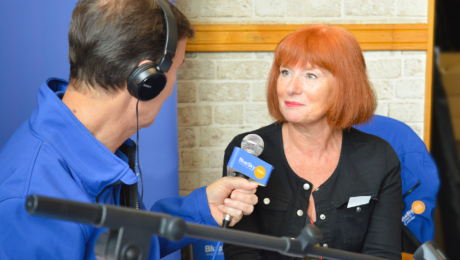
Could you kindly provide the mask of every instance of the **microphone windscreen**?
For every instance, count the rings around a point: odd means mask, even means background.
[[[244,137],[241,144],[241,149],[245,150],[245,151],[250,153],[257,157],[261,154],[264,148],[264,143],[262,138],[256,134],[249,134]]]

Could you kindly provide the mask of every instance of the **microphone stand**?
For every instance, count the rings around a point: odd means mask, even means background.
[[[178,241],[184,237],[186,228],[186,224],[182,219],[165,214],[155,213],[129,208],[112,206],[101,204],[90,204],[33,195],[27,197],[25,206],[28,213],[32,215],[92,225],[99,227],[106,227],[111,229],[99,236],[95,246],[95,251],[97,259],[132,260],[146,260],[149,255],[150,243],[152,235],[162,236],[171,241]]]
[[[307,256],[322,257],[329,259],[346,260],[378,260],[382,258],[335,249],[316,247],[323,234],[313,225],[307,225],[297,238],[276,237],[241,231],[224,229],[185,222],[181,219],[169,215],[101,204],[91,204],[34,195],[30,195],[27,199],[25,206],[28,213],[32,215],[88,224],[98,227],[106,227],[111,229],[99,237],[95,246],[96,255],[98,259],[128,260],[144,260],[148,258],[151,238],[152,235],[160,236],[172,241],[178,241],[185,236],[209,240],[221,241],[237,245],[278,252],[282,254],[294,257],[303,258]],[[423,245],[414,254],[414,259],[419,260],[446,259],[438,257],[435,251],[440,253],[434,245]],[[415,258],[420,249],[420,258]],[[428,249],[429,254],[425,253]]]

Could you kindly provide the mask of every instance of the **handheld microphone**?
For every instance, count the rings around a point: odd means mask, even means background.
[[[233,176],[242,177],[247,179],[252,182],[256,182],[259,186],[266,186],[267,183],[272,170],[273,170],[273,166],[256,157],[258,157],[261,154],[264,148],[264,143],[261,137],[255,134],[249,134],[242,139],[241,148],[235,147],[227,165],[227,176]]]
[[[264,148],[264,143],[262,138],[255,134],[249,134],[242,139],[241,148],[235,147],[227,165],[227,176],[242,177],[248,179],[249,181],[258,183],[261,187],[266,185],[273,169],[273,166],[256,157],[261,154]],[[224,219],[222,227],[224,228],[228,227],[232,217],[227,213]]]

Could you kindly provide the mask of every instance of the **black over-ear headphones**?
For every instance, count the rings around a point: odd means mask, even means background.
[[[166,85],[167,79],[165,73],[168,72],[172,64],[172,59],[174,58],[177,46],[178,35],[176,21],[174,15],[168,5],[164,0],[157,0],[164,13],[166,28],[166,40],[164,54],[157,66],[155,63],[147,63],[140,66],[131,74],[127,85],[129,93],[140,101],[147,101],[152,99],[159,95]]]

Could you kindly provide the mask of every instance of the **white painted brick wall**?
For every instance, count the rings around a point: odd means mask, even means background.
[[[178,72],[178,108],[180,175],[180,194],[185,195],[197,188],[207,185],[221,177],[224,150],[233,137],[241,133],[259,128],[272,122],[267,110],[265,91],[267,76],[273,60],[273,52],[233,52],[231,53],[187,53],[185,62]],[[426,23],[428,0],[239,0],[176,0],[177,6],[196,24],[299,24],[320,23],[338,24],[360,23]],[[378,97],[377,114],[391,117],[407,123],[419,136],[423,138],[424,114],[426,51],[365,51],[364,55],[368,66],[368,74]]]
[[[202,73],[197,72],[197,68],[190,68],[194,72],[186,71],[188,67],[180,68],[178,83],[179,148],[180,152],[180,184],[181,194],[186,195],[192,190],[209,183],[220,176],[222,167],[224,150],[233,137],[238,134],[270,124],[272,120],[269,115],[266,104],[266,78],[270,65],[273,60],[273,53],[267,52],[247,52],[243,53],[197,53],[187,55],[185,64],[200,64],[200,70],[207,71]],[[419,136],[423,137],[426,53],[419,51],[365,51],[364,55],[368,66],[368,74],[378,97],[378,107],[375,113],[400,120],[408,124]],[[213,77],[202,77],[203,73]],[[195,176],[195,180],[189,176]]]
[[[394,16],[395,12],[395,4],[396,0],[390,0],[386,1],[378,0],[349,0],[344,2],[344,11],[345,15],[354,16]]]
[[[352,23],[427,23],[427,14],[428,0],[325,0],[321,1],[315,0],[176,0],[176,4],[193,23],[201,24],[303,24],[323,22],[321,23],[341,23],[345,24]]]

